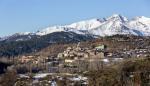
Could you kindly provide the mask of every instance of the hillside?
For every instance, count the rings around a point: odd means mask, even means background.
[[[80,47],[83,48],[90,48],[90,49],[96,46],[101,45],[103,44],[107,46],[107,51],[110,52],[114,53],[118,53],[122,51],[122,53],[124,49],[128,50],[141,49],[149,49],[150,41],[149,37],[144,37],[129,35],[130,36],[124,35],[115,35],[113,36],[103,37],[91,40],[83,41],[85,42],[80,42]],[[38,52],[30,54],[32,55],[33,54],[45,56],[57,56],[57,54],[63,52],[67,47],[71,47],[76,46],[79,44],[77,43],[71,43],[65,44],[60,43],[58,44],[54,44],[47,47]]]
[[[32,52],[36,52],[48,46],[53,44],[66,43],[74,43],[82,41],[91,40],[94,38],[91,36],[87,36],[79,34],[78,34],[71,32],[72,33],[64,32],[56,32],[54,33],[42,36],[38,37],[40,36],[32,36],[30,39],[24,40],[25,39],[19,40],[20,38],[20,36],[17,36],[12,37],[6,40],[0,42],[0,54],[1,58],[3,56],[16,56],[22,54],[30,53]],[[21,36],[21,37],[28,37],[28,35],[23,35],[25,36]]]

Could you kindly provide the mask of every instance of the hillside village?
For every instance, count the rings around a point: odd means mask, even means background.
[[[91,83],[89,81],[89,76],[86,75],[91,73],[89,72],[92,71],[101,71],[106,69],[107,68],[115,68],[117,67],[126,61],[130,60],[131,59],[137,59],[142,60],[150,57],[150,49],[148,43],[150,42],[145,42],[145,44],[141,44],[140,46],[134,46],[132,45],[136,45],[142,41],[146,40],[148,39],[136,38],[129,46],[128,43],[133,39],[132,37],[127,39],[125,38],[118,38],[112,37],[114,38],[101,39],[91,42],[80,42],[73,44],[69,44],[62,46],[58,45],[58,49],[55,45],[56,50],[52,48],[53,49],[52,51],[48,53],[49,52],[40,52],[33,54],[22,55],[9,59],[9,62],[13,64],[10,68],[11,69],[15,69],[15,70],[19,75],[16,84],[23,83],[21,84],[26,84],[30,81],[32,81],[31,86],[35,86],[35,85],[45,83],[45,85],[44,86],[51,84],[61,83],[65,81],[68,81],[69,86],[75,86],[75,84],[79,84],[82,86],[86,86]],[[119,46],[116,46],[112,45],[111,42],[117,43],[115,44]],[[62,50],[60,51],[62,52],[57,52],[62,48],[64,49]],[[29,86],[31,85],[23,85],[25,86]],[[122,49],[120,47],[124,46]],[[57,54],[55,54],[51,53],[53,52]],[[42,51],[46,51],[48,50],[44,50]],[[46,53],[45,55],[43,54]],[[132,71],[131,74],[132,76]]]
[[[47,69],[47,71],[52,72],[52,70],[54,68],[55,71],[53,71],[54,72],[61,72],[63,68],[64,69],[71,68],[77,69],[77,65],[79,68],[79,62],[83,64],[90,63],[90,62],[95,63],[94,61],[103,61],[103,60],[107,62],[106,56],[111,56],[111,53],[106,53],[106,49],[105,45],[100,45],[96,47],[91,49],[85,48],[80,48],[80,43],[77,44],[77,45],[73,47],[69,47],[64,51],[61,53],[57,53],[59,54],[55,57],[48,57],[32,56],[26,56],[18,57],[17,62],[20,64],[32,64],[34,69],[34,65],[38,65],[39,67],[43,66],[45,66],[43,67]],[[61,71],[58,70],[62,69],[61,70]],[[81,65],[80,67],[82,67]],[[64,72],[66,72],[65,70]]]
[[[61,52],[53,56],[54,55],[50,56],[31,55],[18,57],[18,59],[17,59],[19,63],[24,64],[28,63],[29,64],[33,64],[33,68],[38,69],[39,66],[39,71],[44,69],[45,70],[49,72],[68,72],[64,70],[66,70],[69,68],[70,68],[76,71],[76,72],[81,70],[80,69],[81,67],[83,72],[84,71],[88,69],[90,70],[94,70],[89,68],[94,68],[95,67],[90,67],[89,62],[91,65],[91,62],[93,66],[97,65],[97,63],[100,63],[109,65],[109,63],[113,64],[114,63],[122,61],[124,59],[132,58],[136,58],[149,57],[150,55],[150,50],[149,45],[140,48],[140,46],[132,46],[133,48],[129,49],[130,45],[128,45],[121,49],[120,48],[118,49],[114,48],[114,51],[111,47],[110,49],[110,45],[103,43],[100,42],[94,45],[95,46],[91,45],[87,47],[82,47],[85,45],[79,42],[73,45],[68,46]],[[112,42],[114,41],[118,41],[118,43],[127,43],[134,38],[125,39],[121,38],[115,38],[115,36],[112,40]],[[135,42],[139,43],[142,41],[140,40],[145,41],[141,38],[139,39],[135,39]],[[133,40],[133,45],[136,45]],[[120,47],[119,45],[118,47]],[[86,65],[86,69],[85,67]],[[99,67],[101,67],[100,65]],[[96,69],[98,69],[97,67]],[[58,48],[59,50],[59,47]],[[80,64],[81,63],[83,64]]]

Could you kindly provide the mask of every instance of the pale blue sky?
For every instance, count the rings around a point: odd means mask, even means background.
[[[0,0],[0,36],[11,34],[18,32],[24,32],[29,31],[31,32],[39,30],[52,25],[60,25],[69,24],[73,22],[94,18],[101,18],[110,16],[113,14],[120,14],[125,16],[131,18],[135,16],[143,16],[150,17],[150,0]]]

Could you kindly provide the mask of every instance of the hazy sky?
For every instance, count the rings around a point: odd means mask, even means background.
[[[59,25],[70,24],[70,23],[86,19],[97,18],[101,18],[110,16],[113,14],[120,14],[125,16],[131,18],[135,16],[143,16],[150,17],[150,0],[0,0],[0,36],[11,34],[18,32],[24,32],[28,31],[31,32],[39,30],[52,25]]]

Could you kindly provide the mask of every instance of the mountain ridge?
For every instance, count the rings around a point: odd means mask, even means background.
[[[3,37],[0,38],[0,40],[5,40],[11,37],[12,36],[16,35],[18,36],[27,35],[31,36],[35,35],[40,36],[47,35],[56,32],[73,32],[78,34],[87,35],[105,36],[110,36],[119,34],[122,35],[122,34],[124,35],[129,34],[139,36],[150,36],[150,18],[142,16],[129,19],[119,14],[113,14],[112,16],[105,18],[99,19],[101,18],[96,18],[88,20],[85,20],[81,21],[66,25],[58,26],[60,25],[45,28],[45,29],[40,30],[32,33],[33,32],[23,32],[14,34],[9,36]]]
[[[119,14],[113,14],[113,15],[107,18],[99,19],[101,18],[96,18],[88,20],[76,22],[68,25],[60,26],[55,26],[49,27],[40,31],[35,33],[37,35],[45,35],[55,32],[62,32],[60,31],[69,32],[74,32],[78,34],[85,34],[89,33],[93,35],[104,36],[110,36],[118,34],[128,34],[144,36],[150,36],[150,18],[144,17],[145,16],[136,17],[130,20],[127,18]],[[95,29],[98,29],[99,27],[100,31],[95,31],[100,33],[99,34],[95,33],[94,34]],[[126,31],[124,32],[120,32],[124,30],[124,29],[126,29]],[[136,33],[139,32],[141,33]],[[108,34],[111,33],[113,34]],[[84,33],[85,32],[87,33]],[[103,33],[105,34],[102,34]]]

